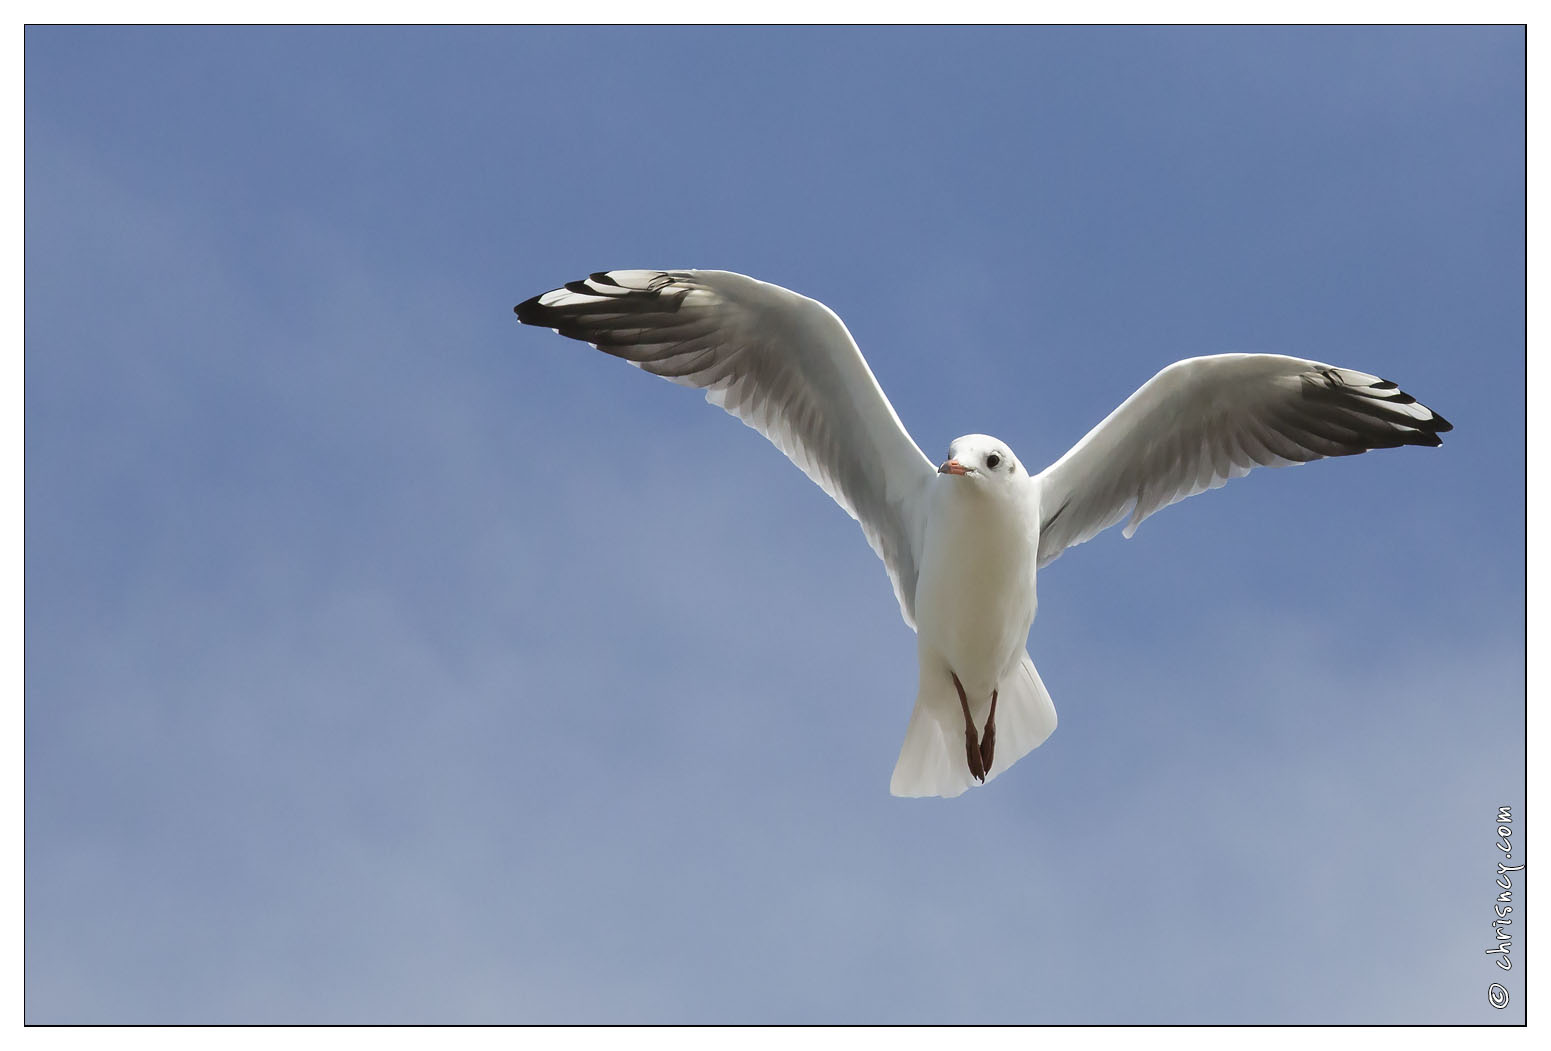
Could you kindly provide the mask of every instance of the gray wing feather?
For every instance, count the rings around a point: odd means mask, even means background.
[[[1144,519],[1171,504],[1244,475],[1257,466],[1278,466],[1402,445],[1438,446],[1451,424],[1388,381],[1362,372],[1280,355],[1231,354],[1186,359],[1164,368],[1034,481],[1041,487],[1040,567],[1130,515],[1124,534],[1129,538]]]
[[[520,322],[553,329],[681,385],[705,390],[707,399],[763,434],[856,520],[889,571],[905,620],[914,627],[914,596],[924,519],[923,492],[935,469],[907,433],[840,319],[824,305],[781,287],[729,272],[698,270],[623,270],[597,273],[526,301],[515,308]]]

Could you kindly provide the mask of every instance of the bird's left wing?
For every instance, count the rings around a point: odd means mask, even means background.
[[[914,596],[924,519],[924,492],[935,468],[907,433],[844,325],[825,305],[784,288],[730,272],[699,270],[619,270],[592,275],[528,300],[514,308],[520,322],[554,329],[674,382],[706,391],[706,399],[763,434],[856,520],[889,571],[905,621],[914,627]]]
[[[1248,473],[1254,466],[1278,466],[1402,445],[1438,446],[1451,424],[1388,381],[1368,374],[1308,360],[1265,354],[1228,354],[1187,359],[1164,368],[1033,481],[1040,486],[1041,526],[1038,563],[1041,567],[1130,514],[1124,533],[1129,538],[1142,520],[1166,506]]]

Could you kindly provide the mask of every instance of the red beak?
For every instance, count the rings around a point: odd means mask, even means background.
[[[949,459],[939,467],[939,473],[958,475],[963,475],[967,474],[967,469],[955,459]]]

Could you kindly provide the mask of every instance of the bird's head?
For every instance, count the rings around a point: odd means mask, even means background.
[[[1014,479],[1027,479],[1028,474],[1006,443],[988,435],[974,434],[958,438],[951,443],[947,459],[939,468],[939,474],[953,476],[985,486],[996,487],[1011,485]]]

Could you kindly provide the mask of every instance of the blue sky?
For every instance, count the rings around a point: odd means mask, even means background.
[[[1491,966],[1497,807],[1524,807],[1524,54],[1520,30],[190,30],[29,28],[26,35],[26,1010],[30,1022],[1486,1022],[1523,1020],[1521,973]],[[1190,354],[1267,350],[1389,376],[1456,424],[1441,450],[1403,449],[1254,475],[1072,550],[1043,572],[1030,649],[1062,717],[1054,737],[1005,776],[954,801],[892,799],[886,788],[915,691],[914,640],[859,529],[762,439],[689,393],[513,318],[515,302],[596,269],[663,266],[737,269],[824,300],[846,320],[899,413],[929,456],[972,430],[1002,436],[1032,468],[1049,463],[1160,367]],[[1500,979],[1517,999],[1496,1013],[1485,990]]]

